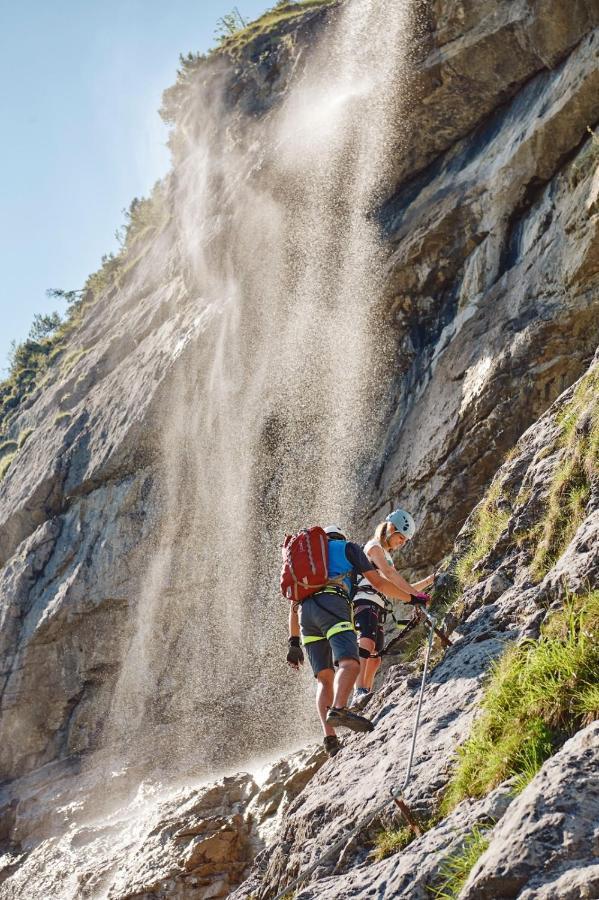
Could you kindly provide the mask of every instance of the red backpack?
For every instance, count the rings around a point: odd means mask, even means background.
[[[284,597],[293,602],[301,601],[329,584],[328,573],[328,542],[326,533],[321,527],[315,526],[301,531],[296,535],[287,535],[282,546],[282,552],[283,562],[280,581],[281,591]]]

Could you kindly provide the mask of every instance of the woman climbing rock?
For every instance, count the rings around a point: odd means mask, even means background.
[[[380,654],[384,645],[384,634],[383,629],[389,605],[387,595],[375,589],[366,578],[360,577],[353,599],[355,626],[359,635],[360,670],[353,697],[353,703],[362,702],[369,697],[372,690],[375,676],[381,664]],[[410,513],[398,508],[376,527],[374,537],[364,545],[364,553],[386,580],[407,593],[407,603],[428,602],[429,597],[421,592],[433,584],[434,574],[411,585],[395,568],[391,553],[400,549],[412,538],[416,530],[414,520]]]

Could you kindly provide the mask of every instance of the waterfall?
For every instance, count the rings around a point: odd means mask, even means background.
[[[335,21],[292,78],[281,105],[259,120],[243,122],[214,87],[200,91],[179,130],[179,159],[173,176],[173,220],[187,289],[179,361],[159,427],[163,438],[160,527],[138,601],[136,626],[116,690],[106,740],[118,742],[119,751],[181,769],[212,773],[240,765],[251,757],[304,743],[318,733],[309,671],[297,676],[285,667],[287,605],[277,592],[282,535],[307,523],[337,523],[350,531],[364,503],[359,473],[374,448],[377,397],[388,345],[375,311],[382,287],[381,245],[373,212],[384,186],[401,127],[413,16],[409,0],[351,0],[338,9]]]

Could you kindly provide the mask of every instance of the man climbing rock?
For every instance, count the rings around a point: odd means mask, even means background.
[[[329,756],[334,756],[341,748],[334,728],[342,726],[355,731],[372,731],[374,727],[370,720],[347,709],[347,704],[360,669],[359,649],[350,606],[350,598],[358,576],[363,575],[375,589],[397,600],[410,600],[409,594],[382,576],[358,544],[348,541],[338,526],[328,526],[324,530],[327,541],[328,567],[327,584],[309,595],[291,603],[289,617],[289,649],[287,660],[289,666],[297,670],[304,663],[304,647],[317,682],[316,705],[324,733],[324,746]]]

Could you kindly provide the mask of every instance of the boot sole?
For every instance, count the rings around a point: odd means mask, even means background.
[[[327,723],[335,727],[345,727],[353,731],[360,732],[370,732],[374,730],[374,724],[364,717],[358,716],[351,716],[347,714],[342,716],[337,716],[327,717]]]

